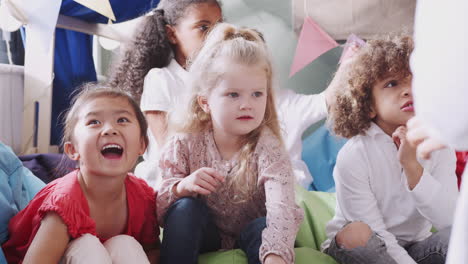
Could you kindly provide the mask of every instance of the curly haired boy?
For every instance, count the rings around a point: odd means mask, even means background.
[[[406,141],[406,123],[414,114],[411,86],[412,77],[409,61],[413,46],[412,37],[400,34],[371,40],[355,54],[347,66],[340,80],[342,89],[336,94],[336,102],[330,108],[329,123],[337,135],[350,139],[339,152],[334,172],[337,196],[336,216],[328,223],[326,228],[328,240],[323,243],[322,249],[341,263],[444,263],[446,254],[455,205],[458,193],[455,172],[455,156],[453,151],[443,150],[433,154],[430,160],[417,160],[415,148]],[[431,227],[437,228],[438,232],[432,233]]]

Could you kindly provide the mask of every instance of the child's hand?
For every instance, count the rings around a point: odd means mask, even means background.
[[[429,159],[432,152],[441,149],[445,148],[446,146],[436,139],[431,137],[428,133],[428,129],[424,123],[416,117],[412,117],[407,123],[408,130],[407,137],[408,141],[417,148],[417,155],[424,159]]]
[[[416,155],[416,148],[414,147],[410,144],[409,143],[406,138],[407,129],[405,126],[401,126],[396,129],[392,135],[392,138],[396,145],[398,149],[398,158],[401,164],[408,163],[417,162]]]
[[[283,259],[283,258],[275,254],[269,254],[265,259],[265,260],[264,264],[286,264],[286,263]]]
[[[180,197],[190,196],[194,196],[198,194],[204,195],[208,195],[216,191],[220,184],[220,183],[224,182],[224,177],[215,170],[211,168],[204,167],[197,170],[185,178],[180,182],[176,185],[175,190],[176,195]]]
[[[405,126],[399,126],[392,135],[392,137],[398,149],[398,157],[399,161],[405,172],[408,182],[408,186],[411,190],[416,186],[420,179],[422,175],[423,169],[419,163],[416,157],[416,148],[409,143],[406,137],[407,129]]]

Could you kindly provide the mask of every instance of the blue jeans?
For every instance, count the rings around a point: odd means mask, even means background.
[[[388,253],[384,241],[376,234],[374,233],[369,239],[366,246],[349,249],[341,247],[337,244],[335,239],[332,240],[330,246],[325,251],[325,253],[333,257],[338,262],[342,264],[374,263],[385,264],[397,264],[396,262]],[[447,228],[433,234],[425,240],[406,244],[404,247],[410,256],[419,264],[444,264],[446,258],[451,228]]]
[[[209,209],[203,201],[199,199],[191,197],[184,197],[175,202],[168,210],[165,217],[160,259],[161,264],[188,263],[196,264],[198,260],[198,255],[202,253],[219,250],[221,247],[221,240],[218,229],[214,223]],[[259,251],[262,241],[262,232],[266,225],[266,218],[262,217],[254,220],[245,227],[236,242],[236,247],[240,248],[246,253],[249,264],[260,264]]]

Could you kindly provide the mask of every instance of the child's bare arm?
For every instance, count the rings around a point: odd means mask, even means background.
[[[167,117],[166,112],[158,111],[145,111],[145,116],[148,122],[148,127],[152,133],[155,139],[159,146],[163,146],[165,142],[166,138],[167,130]]]
[[[395,131],[392,136],[398,148],[398,158],[407,178],[408,186],[410,190],[414,189],[419,182],[422,176],[423,172],[423,168],[419,162],[416,157],[416,147],[412,146],[409,142],[406,137],[407,129],[405,126],[399,126]]]
[[[60,217],[55,213],[48,213],[41,222],[41,224],[25,256],[23,263],[27,264],[32,263],[38,264],[43,263],[58,263],[62,257],[70,240],[67,227]]]

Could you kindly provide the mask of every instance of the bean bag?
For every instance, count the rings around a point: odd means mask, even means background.
[[[337,264],[332,257],[320,252],[320,245],[326,238],[325,227],[327,222],[333,218],[335,210],[336,198],[334,193],[319,192],[313,191],[308,191],[298,185],[296,187],[296,201],[298,205],[304,209],[304,220],[299,229],[296,240],[296,263],[313,264]],[[200,255],[199,260],[199,264],[215,264],[219,263],[228,264],[247,264],[247,260],[243,251],[239,249],[219,252],[211,252]]]

